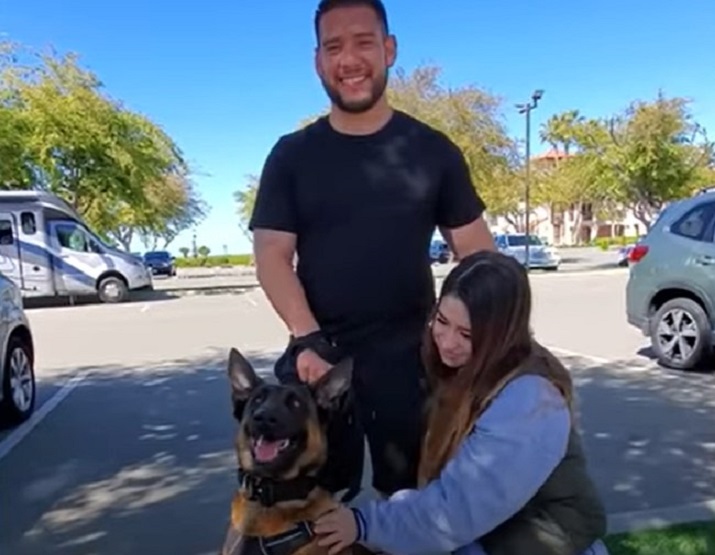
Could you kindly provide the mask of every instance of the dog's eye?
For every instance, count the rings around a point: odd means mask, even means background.
[[[286,402],[287,406],[293,409],[300,409],[302,405],[301,401],[300,400],[296,394],[290,393],[287,397]]]
[[[266,398],[266,393],[265,391],[261,391],[253,398],[252,403],[253,404],[260,404],[264,402]]]

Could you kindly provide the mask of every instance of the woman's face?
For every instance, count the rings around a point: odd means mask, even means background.
[[[471,324],[468,312],[463,302],[454,296],[445,296],[440,302],[432,326],[432,335],[443,364],[450,367],[460,367],[466,364],[472,356]]]

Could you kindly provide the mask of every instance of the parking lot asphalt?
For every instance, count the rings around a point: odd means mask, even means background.
[[[33,309],[28,311],[38,346],[37,372],[40,398],[37,417],[21,428],[0,432],[0,554],[29,555],[51,552],[61,555],[111,555],[149,553],[199,555],[216,553],[225,531],[230,500],[235,484],[235,460],[230,447],[235,425],[231,418],[225,359],[229,346],[239,347],[265,373],[285,342],[284,328],[259,290],[242,294],[196,296],[134,303]],[[715,498],[715,376],[662,370],[648,358],[646,339],[625,324],[623,290],[627,276],[624,270],[575,274],[533,275],[534,327],[538,338],[560,355],[572,371],[579,396],[579,419],[592,472],[610,513],[623,513],[699,502]]]

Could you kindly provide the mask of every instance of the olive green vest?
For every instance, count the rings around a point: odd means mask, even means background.
[[[580,555],[598,539],[603,538],[607,529],[606,513],[597,490],[589,475],[580,437],[573,423],[565,456],[536,494],[518,513],[478,540],[489,555]],[[527,371],[518,375],[533,373]]]
[[[578,433],[572,429],[565,457],[532,499],[515,515],[479,540],[489,555],[580,555],[597,540],[606,534],[606,512],[589,474]]]

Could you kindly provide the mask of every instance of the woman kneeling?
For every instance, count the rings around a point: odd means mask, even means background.
[[[446,278],[425,335],[423,354],[430,393],[426,434],[423,443],[419,473],[420,489],[399,491],[386,500],[366,501],[352,508],[340,507],[317,520],[315,529],[332,554],[358,541],[372,549],[403,555],[442,552],[497,555],[571,555],[608,553],[600,539],[606,532],[606,513],[589,475],[574,419],[573,386],[570,374],[554,355],[534,340],[530,331],[531,303],[530,283],[523,267],[513,258],[496,252],[480,252],[463,259]]]

